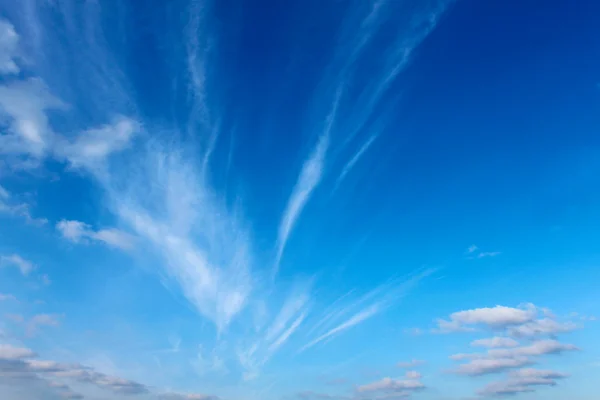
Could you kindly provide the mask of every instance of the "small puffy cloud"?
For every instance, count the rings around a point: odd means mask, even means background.
[[[478,250],[478,246],[477,246],[473,244],[474,245],[469,246],[466,251],[467,254],[471,254],[476,252]]]
[[[22,275],[27,276],[35,267],[33,263],[27,260],[16,254],[6,255],[0,256],[0,267],[11,266],[15,267],[19,269]]]
[[[572,331],[578,328],[577,324],[570,322],[561,323],[551,318],[544,318],[542,319],[534,320],[518,326],[512,327],[508,331],[511,336],[518,337],[529,337],[547,335],[552,336],[558,334]]]
[[[579,350],[577,347],[571,344],[564,344],[554,340],[538,340],[529,345],[513,348],[501,348],[488,350],[486,353],[462,353],[451,355],[450,358],[457,361],[461,360],[470,359],[510,358],[538,356],[549,354],[557,354],[568,351],[575,351]]]
[[[521,378],[523,379],[536,378],[557,379],[569,377],[567,376],[569,375],[549,370],[541,370],[528,368],[526,369],[522,369],[514,371],[511,371],[509,375],[514,378]]]
[[[537,308],[533,305],[527,305],[522,308],[515,308],[498,305],[490,308],[481,308],[462,311],[453,313],[449,316],[449,320],[438,319],[438,327],[434,332],[443,333],[447,333],[473,331],[473,326],[482,325],[494,329],[502,329],[510,326],[519,325],[532,321],[537,316]]]
[[[474,376],[500,372],[506,370],[529,365],[534,363],[533,357],[536,357],[549,354],[558,354],[569,351],[575,351],[579,349],[571,344],[564,344],[554,340],[541,340],[525,346],[510,348],[492,349],[480,354],[456,354],[449,357],[455,361],[466,360],[471,360],[467,363],[459,366],[454,370],[455,373]]]
[[[548,370],[526,369],[519,369],[521,370],[511,371],[507,380],[498,382],[494,382],[488,385],[478,393],[483,396],[499,396],[512,395],[529,392],[533,392],[535,386],[554,386],[557,384],[556,380],[568,377],[566,374]]]
[[[492,308],[482,308],[462,311],[451,314],[450,319],[453,321],[458,321],[459,323],[471,325],[476,324],[482,324],[494,327],[498,326],[501,327],[511,325],[521,324],[532,320],[536,316],[536,311],[534,307],[529,307],[526,309],[514,308],[502,306],[496,306]]]
[[[563,344],[556,340],[538,340],[529,345],[510,349],[495,349],[488,351],[488,355],[492,357],[509,357],[532,356],[537,356],[549,354],[557,354],[568,351],[575,351],[579,350],[576,345],[568,344]]]
[[[426,363],[424,360],[420,360],[414,359],[412,360],[403,362],[399,362],[397,363],[397,367],[402,368],[413,368],[419,366],[420,366]]]
[[[411,391],[419,390],[425,388],[423,383],[416,379],[394,379],[387,377],[378,381],[368,384],[358,386],[357,391],[361,393],[378,392],[388,392]]]
[[[103,229],[96,231],[89,225],[80,221],[72,220],[62,220],[57,223],[56,227],[60,232],[64,238],[76,243],[91,241],[97,241],[102,242],[110,246],[126,250],[133,248],[133,240],[132,236],[115,228]]]
[[[6,344],[0,344],[0,360],[21,360],[25,359],[37,357],[37,354],[31,350],[27,348],[16,347]]]
[[[501,372],[505,370],[532,364],[530,359],[523,357],[516,358],[485,358],[473,360],[466,364],[461,365],[455,369],[455,373],[460,374],[474,376],[484,375],[487,374]]]
[[[493,337],[491,338],[481,339],[471,342],[471,346],[476,347],[499,348],[507,348],[516,347],[520,344],[515,340],[510,338],[504,337]]]
[[[79,366],[78,368],[68,369],[57,371],[52,374],[57,377],[73,379],[81,383],[86,383],[95,385],[101,388],[109,390],[116,394],[131,395],[147,393],[149,391],[147,386],[137,382],[117,377],[111,376],[95,371],[90,368],[86,368]]]
[[[91,384],[103,389],[109,390],[115,394],[126,395],[133,395],[149,393],[148,387],[140,383],[118,377],[108,375],[78,364],[64,364],[50,360],[38,360],[36,353],[29,349],[16,347],[8,345],[0,345],[0,376],[18,378],[18,383],[22,385],[27,381],[43,382],[46,387],[54,389],[65,398],[70,398],[74,399],[81,398],[79,394],[73,393],[65,383],[49,380],[53,377],[64,379],[70,379],[82,383]],[[181,397],[181,399],[195,400],[206,399],[200,397]]]

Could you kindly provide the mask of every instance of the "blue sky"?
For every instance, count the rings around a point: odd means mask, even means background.
[[[525,400],[592,400],[598,393],[600,314],[599,278],[600,188],[600,4],[593,1],[506,2],[493,0],[249,1],[0,0],[0,387],[3,399],[280,400],[467,400],[510,396]]]

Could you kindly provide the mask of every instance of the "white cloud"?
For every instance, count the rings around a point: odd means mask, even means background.
[[[25,359],[37,357],[36,353],[29,349],[16,347],[6,344],[0,344],[0,360],[20,360]]]
[[[450,358],[454,360],[475,359],[498,358],[511,358],[537,356],[548,354],[556,354],[568,351],[575,351],[579,349],[571,344],[564,344],[554,340],[539,340],[525,346],[510,348],[505,348],[491,349],[484,353],[473,353],[467,354],[461,353],[450,356]]]
[[[31,205],[27,203],[15,199],[13,195],[7,190],[0,185],[0,213],[11,215],[24,218],[26,222],[31,224],[38,225],[42,225],[48,222],[45,218],[34,218],[31,214],[31,210],[30,212]],[[1,144],[1,137],[0,142]]]
[[[58,99],[52,95],[42,80],[35,78],[31,78],[27,80],[10,82],[4,86],[0,86],[0,109],[9,120],[10,126],[9,132],[0,136],[0,153],[11,155],[22,155],[36,159],[42,159],[50,149],[53,142],[54,136],[49,124],[46,111],[54,109],[64,109],[65,105]]]
[[[250,237],[242,223],[239,212],[232,212],[215,196],[201,173],[197,173],[192,162],[183,158],[179,151],[156,145],[139,154],[131,164],[127,163],[108,179],[100,177],[100,181],[106,188],[115,212],[122,224],[130,227],[147,247],[149,254],[160,256],[160,261],[154,264],[160,274],[169,278],[165,283],[176,283],[190,303],[204,316],[215,323],[218,330],[222,332],[247,304],[252,287],[253,260]]]
[[[500,348],[507,347],[516,347],[520,344],[515,340],[510,338],[504,337],[493,337],[491,338],[481,339],[471,342],[471,346],[476,347]]]
[[[413,359],[413,360],[405,362],[398,362],[397,365],[400,368],[412,368],[423,365],[426,363],[424,360],[419,360]]]
[[[554,386],[557,384],[556,380],[568,377],[568,375],[554,371],[530,369],[522,369],[509,372],[509,379],[505,381],[493,382],[478,392],[483,396],[493,396],[514,395],[520,393],[533,392],[535,386]]]
[[[544,335],[555,335],[559,333],[571,332],[579,327],[575,323],[569,322],[562,323],[550,318],[544,318],[525,323],[519,326],[511,327],[508,332],[511,336],[518,337],[530,337]]]
[[[88,367],[78,366],[71,368],[62,368],[58,371],[55,371],[50,374],[56,377],[72,379],[78,382],[95,385],[100,388],[108,390],[116,394],[129,395],[135,395],[149,392],[149,388],[147,386],[137,382],[105,374],[94,370]]]
[[[102,167],[105,160],[109,155],[123,150],[130,145],[131,140],[140,127],[137,122],[123,116],[117,116],[111,123],[103,126],[90,129],[81,133],[71,142],[65,141],[61,146],[56,149],[59,155],[67,159],[74,167],[84,167],[92,169]]]
[[[134,240],[132,236],[124,232],[114,228],[103,229],[95,231],[87,224],[80,221],[70,220],[60,220],[56,226],[57,228],[65,238],[76,243],[83,242],[89,240],[102,242],[110,246],[126,250],[132,249]]]
[[[485,358],[473,360],[466,364],[461,365],[455,369],[455,373],[474,376],[500,372],[505,370],[523,366],[525,365],[532,364],[531,360],[525,357],[519,357],[515,358]]]
[[[532,357],[536,357],[549,354],[559,354],[568,351],[575,351],[579,349],[575,346],[570,344],[564,344],[554,340],[540,340],[526,346],[489,350],[485,353],[463,354],[457,354],[450,356],[451,359],[459,361],[469,359],[470,361],[457,367],[454,371],[455,373],[475,376],[500,372],[506,370],[532,364],[535,362]]]
[[[392,391],[396,392],[405,390],[412,391],[421,389],[425,388],[425,385],[417,379],[408,379],[404,380],[400,379],[394,379],[387,377],[378,381],[368,384],[362,385],[357,387],[357,391],[361,393],[384,391]]]
[[[325,333],[302,347],[299,351],[301,352],[306,350],[312,347],[322,341],[333,336],[342,332],[354,326],[359,324],[377,314],[381,309],[381,304],[376,303],[355,314],[347,320],[335,327],[331,329]]]
[[[0,74],[17,74],[20,70],[15,60],[18,54],[18,47],[19,37],[11,23],[7,21],[0,19]]]
[[[277,250],[275,265],[275,274],[278,270],[280,261],[282,256],[289,236],[297,220],[310,197],[313,191],[321,181],[327,149],[329,145],[329,134],[325,133],[320,137],[316,146],[308,159],[305,161],[300,174],[290,197],[279,226],[277,242]]]
[[[468,325],[483,325],[495,329],[499,329],[514,325],[520,325],[532,321],[537,314],[536,306],[528,305],[522,308],[513,308],[498,305],[492,308],[481,308],[456,312],[450,315],[450,321],[442,320],[438,320],[438,332],[443,333],[447,333],[474,330]]]
[[[12,266],[18,268],[22,275],[26,276],[35,269],[35,265],[30,261],[27,260],[16,254],[10,255],[4,255],[0,256],[0,267]]]
[[[474,324],[483,324],[491,326],[503,326],[521,324],[530,321],[535,317],[536,311],[534,307],[529,307],[526,309],[521,309],[502,306],[498,306],[491,308],[482,308],[457,312],[450,315],[450,319],[465,324],[473,325]]]
[[[568,351],[575,351],[579,349],[576,346],[571,344],[563,344],[556,340],[538,340],[527,346],[518,347],[510,349],[494,349],[488,351],[488,355],[492,357],[509,357],[532,356],[538,356],[548,354],[556,354]]]
[[[347,163],[344,167],[342,171],[336,181],[334,188],[337,188],[346,176],[355,165],[366,152],[377,138],[379,136],[375,134],[370,137],[361,147],[357,152]]]

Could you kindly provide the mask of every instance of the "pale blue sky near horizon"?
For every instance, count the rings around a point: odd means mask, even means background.
[[[126,1],[122,0],[0,0],[0,390],[7,399],[276,400],[465,400],[509,397],[521,400],[593,400],[600,389],[595,377],[600,370],[599,322],[600,148],[600,2],[536,1],[415,0],[323,1],[227,0]]]

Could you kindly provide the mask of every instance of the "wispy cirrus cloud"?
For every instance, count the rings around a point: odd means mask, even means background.
[[[329,133],[327,132],[320,137],[316,146],[309,158],[305,161],[298,179],[290,197],[279,226],[274,272],[276,275],[289,236],[296,222],[312,193],[319,183],[322,177],[326,153],[329,145]]]
[[[404,281],[398,279],[394,279],[384,284],[369,292],[348,306],[343,307],[332,318],[330,313],[324,316],[329,322],[337,324],[307,343],[298,350],[302,352],[325,340],[335,336],[367,320],[381,312],[395,303],[405,295],[423,279],[432,274],[435,270],[429,269],[422,271],[418,271]],[[348,318],[342,321],[336,321],[336,318],[340,318],[347,314],[347,313],[354,313]],[[367,306],[363,306],[366,302]]]
[[[347,103],[345,96],[346,89],[351,84],[356,67],[369,44],[380,31],[390,23],[386,16],[386,8],[397,6],[393,2],[377,1],[353,9],[340,32],[340,44],[332,56],[324,74],[323,82],[318,92],[319,100],[315,102],[320,108],[316,114],[324,116],[324,123],[319,122],[315,124],[321,132],[315,146],[303,165],[280,222],[277,240],[274,271],[276,275],[290,234],[313,192],[317,188],[323,177],[327,153],[332,141],[332,136],[340,131],[348,133],[342,142],[346,144],[361,131],[372,116],[385,93],[398,76],[407,65],[414,50],[429,34],[437,24],[437,20],[446,8],[449,2],[442,1],[416,16],[414,21],[405,25],[394,22],[397,27],[397,40],[391,44],[381,68],[363,88],[362,94],[354,101]],[[345,165],[334,186],[336,188],[377,138],[376,134],[369,138]],[[322,102],[321,98],[332,99],[330,104]],[[344,120],[339,119],[343,110]]]
[[[57,230],[61,233],[63,237],[75,243],[94,241],[102,242],[110,246],[126,250],[131,249],[134,245],[134,238],[129,234],[114,228],[95,230],[89,225],[80,221],[70,220],[61,220],[56,225]]]
[[[0,20],[0,73],[5,74],[14,74],[19,73],[20,69],[15,60],[18,54],[18,47],[19,37],[11,23],[4,20]]]
[[[338,187],[346,176],[353,168],[360,159],[367,151],[378,137],[378,135],[373,135],[369,137],[369,138],[346,164],[342,170],[336,181],[334,185],[334,192]]]

